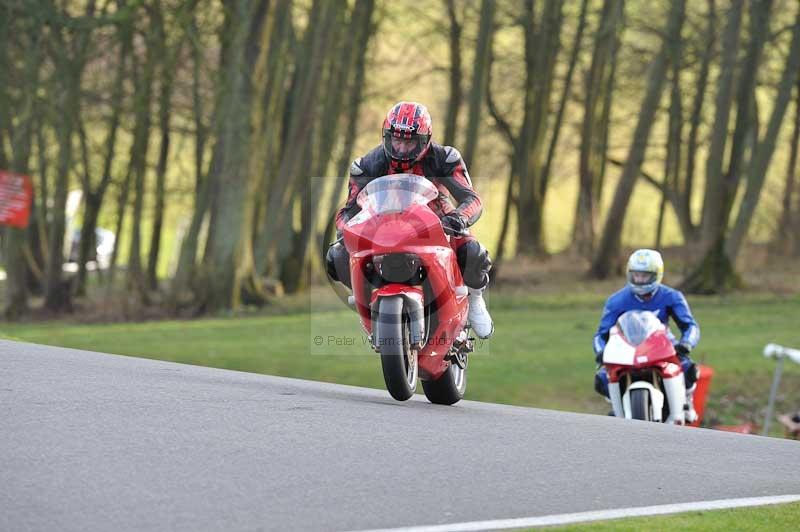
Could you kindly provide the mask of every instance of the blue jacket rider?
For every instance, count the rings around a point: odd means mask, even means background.
[[[664,269],[661,253],[648,249],[641,249],[634,252],[628,261],[627,270],[628,284],[607,299],[599,325],[593,341],[596,362],[600,365],[595,377],[595,388],[597,392],[608,397],[608,378],[606,370],[602,363],[602,356],[612,328],[623,313],[633,310],[644,310],[654,312],[666,326],[670,317],[674,320],[681,332],[680,340],[677,340],[668,327],[668,334],[674,345],[683,369],[686,383],[687,394],[692,394],[697,377],[696,367],[688,355],[700,340],[700,331],[682,292],[661,283]]]

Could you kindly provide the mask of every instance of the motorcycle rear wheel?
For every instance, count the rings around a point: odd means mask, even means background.
[[[633,419],[648,421],[652,421],[651,412],[650,395],[648,391],[644,389],[633,389],[630,394],[631,413]]]
[[[402,296],[385,297],[380,300],[377,319],[375,323],[376,329],[376,340],[380,355],[384,379],[387,389],[392,397],[399,401],[405,401],[412,397],[416,389],[418,375],[417,352],[410,347],[410,329],[408,315],[404,312]]]

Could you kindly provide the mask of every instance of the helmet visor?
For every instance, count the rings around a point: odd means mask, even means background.
[[[643,271],[630,271],[629,274],[629,282],[635,285],[648,285],[656,282],[657,278],[657,273],[653,272]]]
[[[392,159],[402,161],[412,161],[416,159],[421,155],[427,144],[428,140],[428,135],[411,134],[398,132],[386,131],[384,134],[384,147],[386,151]]]

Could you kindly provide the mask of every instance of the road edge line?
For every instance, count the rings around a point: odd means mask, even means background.
[[[789,495],[727,499],[626,508],[519,518],[488,520],[456,523],[362,530],[357,532],[475,532],[487,530],[496,530],[563,525],[586,522],[659,515],[665,515],[698,511],[719,510],[800,502],[800,494]]]

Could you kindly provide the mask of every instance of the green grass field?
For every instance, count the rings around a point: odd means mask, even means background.
[[[751,508],[686,513],[672,516],[646,517],[558,527],[549,527],[548,530],[567,531],[580,531],[590,529],[597,532],[608,531],[634,532],[656,530],[670,530],[714,532],[745,531],[788,531],[797,530],[800,519],[800,503]]]
[[[237,370],[381,388],[383,384],[379,361],[366,345],[354,312],[339,306],[320,303],[319,293],[290,304],[285,314],[249,315],[202,320],[82,325],[65,322],[1,325],[0,336],[24,341]],[[497,327],[494,338],[480,346],[471,361],[467,399],[595,413],[607,412],[609,406],[592,391],[594,365],[591,344],[604,297],[591,293],[577,293],[536,295],[499,292],[487,298]],[[800,297],[751,294],[728,297],[692,298],[692,308],[702,328],[702,340],[693,357],[715,369],[707,412],[707,422],[730,424],[751,421],[761,422],[775,363],[761,356],[764,345],[771,342],[800,346]],[[778,404],[778,412],[800,408],[800,366],[787,364]],[[327,310],[309,313],[312,298],[314,307]],[[315,336],[322,339],[319,346],[314,343]]]

